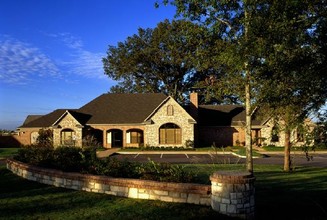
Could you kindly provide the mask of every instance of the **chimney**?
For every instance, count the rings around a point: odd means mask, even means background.
[[[196,92],[191,92],[190,95],[190,114],[197,122],[198,118],[198,93]]]

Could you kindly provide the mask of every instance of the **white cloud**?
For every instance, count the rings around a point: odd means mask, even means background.
[[[102,59],[106,54],[93,52],[84,49],[84,45],[82,41],[78,38],[69,33],[65,32],[65,33],[50,34],[46,34],[47,36],[55,38],[66,46],[70,49],[70,53],[71,59],[66,61],[61,61],[59,65],[63,67],[67,71],[72,74],[80,75],[89,78],[105,78],[103,68]]]
[[[30,45],[21,41],[17,40],[7,36],[0,36],[0,78],[2,82],[13,84],[27,84],[34,76],[41,77],[49,77],[60,78],[60,74],[58,68],[52,60],[37,48]]]

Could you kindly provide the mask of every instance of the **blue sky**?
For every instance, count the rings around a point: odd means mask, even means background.
[[[118,42],[124,41],[127,37],[137,33],[137,28],[153,28],[161,21],[167,18],[172,19],[174,15],[174,8],[170,6],[157,8],[154,7],[155,0],[0,0],[0,129],[8,129],[13,130],[23,123],[27,115],[40,114],[45,114],[59,108],[78,108],[100,95],[107,92],[116,82],[108,78],[104,73],[101,59],[105,56],[109,45],[116,46]]]

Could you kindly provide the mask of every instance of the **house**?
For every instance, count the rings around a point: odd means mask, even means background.
[[[194,141],[194,125],[196,122],[185,109],[181,106],[172,98],[163,94],[103,94],[85,105],[78,109],[59,109],[41,117],[27,117],[23,125],[18,128],[21,137],[25,144],[31,144],[35,143],[39,130],[44,128],[53,129],[53,136],[54,146],[69,145],[82,146],[83,139],[89,135],[94,136],[104,148],[120,147],[159,146],[184,146],[187,141]]]
[[[28,116],[22,126],[18,127],[19,135],[19,139],[22,144],[31,144],[35,143],[40,129],[51,129],[53,132],[53,138],[54,146],[70,145],[79,146],[83,146],[83,141],[89,137],[94,137],[100,145],[106,148],[121,147],[160,146],[164,147],[175,146],[179,147],[186,146],[187,143],[195,143],[196,146],[210,146],[214,144],[218,147],[225,146],[240,145],[244,145],[245,139],[245,110],[243,106],[239,105],[199,105],[198,94],[194,92],[190,94],[190,104],[184,107],[180,105],[171,97],[160,93],[140,94],[105,94],[101,95],[85,105],[78,109],[58,109],[48,114],[41,116],[40,115]],[[278,146],[282,146],[284,141],[282,133],[278,134],[278,139],[273,135],[274,130],[274,126],[270,120],[262,120],[252,119],[252,138],[255,145],[270,144],[274,144]]]

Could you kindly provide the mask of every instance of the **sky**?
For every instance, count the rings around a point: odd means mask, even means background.
[[[106,55],[108,46],[117,46],[118,42],[123,42],[130,36],[137,33],[138,28],[154,28],[157,24],[165,19],[173,19],[175,12],[175,8],[168,6],[154,7],[155,0],[0,0],[0,129],[14,130],[23,123],[27,115],[41,115],[49,113],[57,109],[70,109],[79,108],[100,95],[109,91],[110,87],[117,83],[104,74],[102,60]]]

